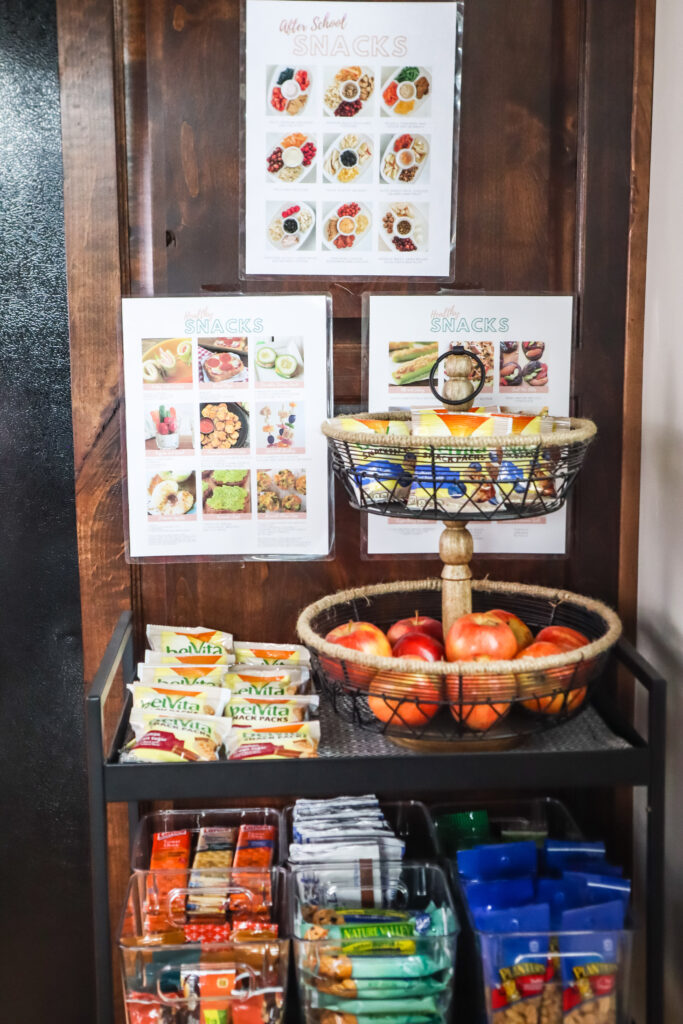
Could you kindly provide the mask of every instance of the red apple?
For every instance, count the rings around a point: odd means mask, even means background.
[[[391,646],[385,634],[371,622],[351,621],[330,631],[325,638],[328,642],[340,645],[349,649],[382,657],[392,657]],[[348,681],[358,685],[368,685],[377,671],[346,662],[346,678],[340,663],[325,657],[321,657],[321,662],[328,675],[342,682]]]
[[[404,634],[393,647],[393,656],[397,658],[416,658],[427,661],[438,661],[442,659],[444,654],[443,644],[437,639],[419,631],[412,631]]]
[[[569,627],[552,625],[543,628],[537,635],[536,641],[547,642],[557,645],[563,651],[573,650],[585,646],[590,643],[589,639],[581,633]]]
[[[387,636],[392,646],[393,647],[404,634],[408,632],[418,631],[431,636],[443,643],[443,629],[441,624],[437,619],[419,615],[417,609],[413,617],[399,620],[392,625],[387,632]]]
[[[473,731],[484,732],[492,727],[509,712],[511,705],[509,701],[490,703],[492,684],[491,678],[463,677],[461,694],[460,681],[458,675],[450,675],[445,677],[446,697],[451,703],[450,712],[454,719]],[[506,678],[503,688],[510,686],[510,681]],[[481,701],[484,703],[465,703],[464,701]]]
[[[513,613],[500,609],[495,609],[487,613],[498,618],[509,626],[515,635],[518,645],[519,651],[533,642],[533,634],[527,625],[517,616]]]
[[[379,672],[372,681],[369,690],[370,694],[381,694],[381,696],[368,696],[368,703],[371,711],[379,720],[397,727],[414,727],[423,725],[437,713],[442,695],[441,678],[415,674],[396,675],[389,672]],[[407,700],[406,697],[415,697],[416,701]],[[418,655],[412,654],[410,658],[418,658]],[[432,660],[428,658],[419,660]]]
[[[474,661],[483,658],[490,660],[506,660],[514,658],[518,650],[517,640],[511,627],[490,613],[470,613],[459,618],[451,625],[446,638],[446,656],[449,661]]]

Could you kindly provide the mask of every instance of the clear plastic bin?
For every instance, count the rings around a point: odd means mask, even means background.
[[[479,962],[479,1016],[471,1019],[492,1024],[625,1024],[630,1021],[628,1005],[632,943],[632,932],[627,929],[616,931],[582,932],[491,934],[474,929]]]
[[[438,840],[434,822],[426,805],[418,801],[397,801],[395,802],[380,802],[380,808],[396,836],[405,842],[405,860],[435,860],[439,854]],[[292,841],[293,804],[284,810],[284,819],[288,842]],[[285,855],[285,862],[288,855],[288,849]]]
[[[139,823],[132,847],[131,858],[131,870],[149,870],[153,835],[160,832],[190,830],[192,843],[191,848],[193,854],[195,849],[200,828],[205,827],[238,827],[243,824],[270,825],[276,829],[276,842],[274,860],[274,865],[281,865],[287,860],[288,844],[281,812],[270,807],[259,808],[188,810],[161,810],[144,815]]]
[[[435,805],[430,808],[439,855],[451,858],[455,852],[448,844],[448,838],[439,827],[438,820],[441,815],[476,810],[487,810],[491,833],[489,842],[495,843],[534,838],[541,846],[545,838],[581,840],[585,837],[568,808],[562,801],[553,797],[532,797],[473,801],[467,799],[452,803]]]
[[[185,1024],[199,1020],[212,1024],[281,1024],[286,996],[290,944],[287,935],[287,874],[283,868],[267,870],[241,869],[202,869],[202,886],[189,886],[191,872],[135,872],[129,883],[118,934],[127,1024]],[[196,937],[197,928],[211,928],[211,934]],[[211,907],[211,924],[203,902],[208,901]],[[202,914],[191,914],[190,907],[202,907]],[[223,938],[214,937],[219,929],[227,931]],[[222,914],[225,924],[219,923],[217,914]],[[278,926],[275,937],[270,924]]]
[[[397,1015],[436,1024],[449,1020],[459,927],[446,877],[440,866],[424,863],[357,862],[340,865],[291,869],[290,924],[302,1011],[307,1024],[336,1024],[340,1014],[348,1014],[344,1021],[372,1015],[377,1019]],[[374,924],[372,910],[379,908],[394,913],[394,922],[383,921],[381,932]]]

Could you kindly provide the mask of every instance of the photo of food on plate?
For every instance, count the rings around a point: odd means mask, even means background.
[[[202,451],[206,453],[224,452],[235,449],[243,450],[249,447],[249,414],[248,407],[245,403],[220,402],[216,403],[201,403],[199,409],[200,421],[199,425]]]
[[[500,341],[500,366],[499,381],[501,390],[514,387],[517,393],[543,393],[548,391],[548,370],[546,344],[542,341],[507,341]]]
[[[411,133],[382,136],[381,148],[380,179],[385,184],[411,184],[421,180],[422,184],[426,184],[430,147],[428,138],[423,135]]]
[[[176,519],[182,516],[185,520],[196,518],[196,490],[195,473],[191,471],[163,470],[149,476],[147,482],[147,505],[148,519],[161,521]]]
[[[350,65],[337,69],[331,69],[326,74],[323,107],[325,113],[330,116],[345,118],[353,117],[362,113],[367,115],[372,112],[371,98],[373,94],[375,81],[374,74],[371,69],[357,65]]]
[[[268,101],[268,113],[272,115],[286,114],[290,116],[300,115],[308,103],[312,86],[310,69],[291,65],[272,67],[268,68],[268,85],[267,89]]]
[[[389,391],[409,393],[422,392],[429,393],[429,378],[431,370],[439,355],[437,341],[390,341],[389,346]]]
[[[248,517],[251,510],[250,470],[246,468],[218,468],[202,471],[202,505],[204,518],[233,516],[233,518]]]
[[[485,384],[481,394],[491,393],[493,390],[495,367],[495,343],[491,341],[482,341],[462,340],[451,344],[451,348],[456,344],[461,344],[465,348],[479,357],[484,364],[486,373]],[[475,364],[469,377],[473,383],[478,384],[480,379],[480,368]]]
[[[267,234],[269,243],[278,250],[295,251],[301,249],[312,250],[315,246],[315,235],[313,230],[315,225],[315,213],[312,207],[302,200],[267,204],[267,219],[268,223]]]
[[[271,516],[283,514],[302,517],[306,514],[306,473],[304,469],[272,468],[257,470],[257,512],[259,516]]]
[[[254,356],[253,362],[255,377],[258,385],[270,388],[302,387],[304,382],[303,339],[299,336],[292,337],[274,337],[257,339],[253,348]]]
[[[381,249],[395,251],[402,253],[421,252],[428,248],[427,227],[428,216],[426,209],[411,203],[397,202],[381,209],[379,230],[380,244]]]
[[[198,337],[197,344],[198,378],[200,386],[227,386],[246,385],[248,381],[248,337]]]
[[[294,454],[305,454],[305,431],[303,403],[289,400],[277,401],[256,404],[256,419],[258,423],[256,442],[257,455],[273,451],[287,450]]]
[[[406,66],[398,68],[385,68],[382,72],[381,112],[384,116],[407,116],[420,114],[424,116],[431,91],[431,74],[429,69],[417,66]]]
[[[158,389],[162,387],[191,387],[193,379],[192,338],[162,338],[146,339],[142,338],[142,376],[144,389]]]
[[[144,408],[145,451],[147,455],[158,455],[160,451],[170,454],[185,454],[195,449],[192,410],[192,405],[146,400]]]
[[[366,177],[372,166],[374,143],[370,136],[364,134],[351,132],[339,135],[326,135],[324,140],[325,148],[323,167],[324,182],[334,184],[348,184]]]
[[[295,132],[284,136],[280,135],[269,135],[267,139],[266,176],[267,181],[277,181],[288,183],[308,179],[315,168],[315,160],[317,153],[317,146],[313,137],[301,132]]]
[[[372,221],[371,213],[368,207],[358,201],[354,201],[337,205],[330,205],[325,207],[323,226],[323,243],[328,249],[337,250],[368,248],[371,240],[370,229]]]

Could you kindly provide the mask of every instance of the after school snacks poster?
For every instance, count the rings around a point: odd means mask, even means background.
[[[448,2],[354,3],[275,0],[246,0],[246,126],[243,158],[246,209],[243,271],[244,275],[417,276],[448,278],[450,272],[453,238],[454,163],[457,159],[457,129],[460,4]]]
[[[368,356],[368,410],[431,408],[439,405],[429,387],[430,372],[438,357],[456,343],[477,354],[484,365],[484,387],[475,400],[475,407],[502,407],[517,412],[535,412],[547,408],[551,415],[561,417],[569,415],[573,308],[573,296],[518,295],[513,296],[444,294],[428,296],[365,296],[365,310]],[[566,508],[549,516],[519,521],[471,523],[469,527],[478,553],[563,554],[566,549]],[[368,514],[365,555],[381,557],[399,554],[437,554],[442,523],[415,523]],[[471,377],[478,384],[480,373],[476,368]]]
[[[328,327],[329,301],[326,296],[285,297],[252,295],[215,298],[144,298],[123,300],[123,328],[128,506],[126,512],[129,557],[174,560],[197,557],[234,558],[265,557],[326,558],[332,545],[326,442],[319,425],[329,413]]]

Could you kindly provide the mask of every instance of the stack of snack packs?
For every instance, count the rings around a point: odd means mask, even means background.
[[[621,870],[606,862],[604,844],[547,839],[540,854],[534,841],[477,846],[458,851],[458,874],[479,949],[488,1019],[496,1024],[510,1024],[514,1021],[549,1024],[617,1024],[620,998],[627,982],[627,935],[623,928],[630,898],[630,882],[621,877]]]
[[[356,473],[356,483],[364,499],[373,503],[401,502],[414,509],[428,509],[438,503],[445,511],[458,512],[470,507],[522,503],[526,500],[532,463],[528,448],[495,447],[495,438],[504,436],[550,435],[556,430],[569,428],[569,420],[550,417],[546,408],[538,412],[517,412],[505,407],[482,407],[465,413],[444,408],[411,410],[411,421],[372,420],[355,417],[342,420],[342,428],[357,433],[391,434],[429,439],[428,443],[439,437],[480,437],[493,439],[484,459],[470,448],[438,447],[428,453],[397,448],[393,457],[389,457],[379,441],[376,451],[368,446],[367,455],[355,458],[355,463],[363,468]],[[545,452],[544,465],[539,467],[537,458],[533,460],[534,480],[543,480],[541,496],[553,497],[553,452]]]
[[[189,762],[218,760],[224,749],[235,757],[315,757],[319,740],[319,725],[306,719],[317,709],[318,698],[306,695],[310,684],[309,652],[302,646],[233,641],[231,634],[202,627],[178,628],[148,625],[147,634],[151,647],[138,667],[138,681],[128,687],[133,697],[130,724],[134,736],[121,753],[121,761]]]
[[[298,976],[306,1020],[328,1024],[437,1024],[447,1019],[453,977],[457,926],[444,875],[437,866],[402,863],[404,843],[392,834],[374,796],[321,801],[298,801],[293,812],[293,841],[290,846],[293,884],[292,925]]]
[[[282,952],[273,899],[271,875],[277,832],[273,826],[244,824],[238,828],[200,827],[191,857],[192,830],[154,833],[149,872],[140,872],[131,883],[121,936],[126,1004],[129,1024],[191,1020],[202,1024],[263,1024],[265,1010],[274,1022],[282,1015],[286,963],[280,963]],[[251,989],[268,989],[267,1005],[263,994],[249,999],[232,1000],[233,989],[242,986],[246,975],[251,976]],[[126,952],[145,948],[145,958],[131,958]],[[142,892],[144,896],[140,912],[135,911]],[[142,935],[134,922],[142,919]]]

